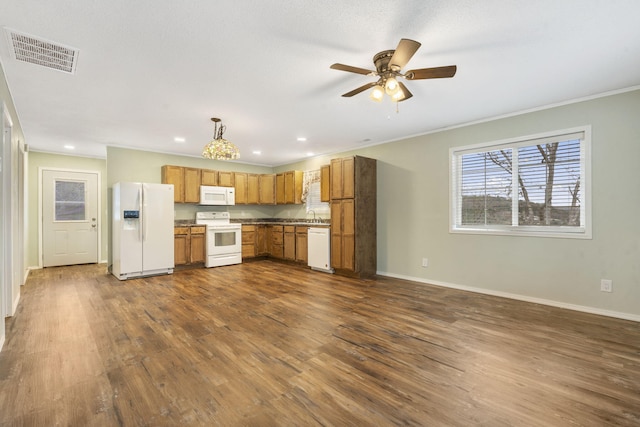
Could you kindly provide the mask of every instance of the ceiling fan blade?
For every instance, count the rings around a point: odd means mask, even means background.
[[[375,75],[375,72],[373,71],[357,67],[337,63],[334,64],[329,67],[332,69],[338,70],[355,73],[366,75]]]
[[[342,95],[344,97],[350,97],[360,93],[376,85],[378,83],[374,82],[372,82],[364,85]]]
[[[401,39],[392,57],[389,62],[390,67],[394,66],[398,67],[398,70],[404,67],[410,60],[421,45],[422,44],[414,40],[406,39]]]
[[[448,78],[453,77],[456,73],[457,69],[456,65],[440,67],[418,69],[414,70],[410,70],[405,73],[405,77],[410,80],[424,79],[443,78]]]
[[[402,82],[398,82],[400,89],[403,94],[403,98],[397,101],[400,102],[407,100],[413,96],[412,94]]]

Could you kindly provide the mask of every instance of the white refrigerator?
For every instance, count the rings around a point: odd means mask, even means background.
[[[173,273],[174,265],[174,185],[163,184],[121,182],[113,185],[112,222],[112,274],[120,280],[125,280],[129,278]]]

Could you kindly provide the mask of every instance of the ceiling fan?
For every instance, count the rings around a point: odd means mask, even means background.
[[[414,69],[403,73],[402,69],[409,61],[421,45],[418,41],[402,38],[395,50],[386,50],[378,53],[372,58],[376,69],[375,71],[362,68],[336,63],[329,68],[360,74],[379,77],[378,81],[368,83],[342,95],[344,97],[350,97],[360,93],[370,88],[374,88],[370,95],[371,100],[380,102],[386,92],[395,102],[407,100],[413,96],[404,84],[398,81],[398,76],[410,80],[441,78],[449,78],[454,76],[457,70],[457,65],[429,68]]]

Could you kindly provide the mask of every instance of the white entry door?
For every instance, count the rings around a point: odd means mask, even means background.
[[[55,170],[42,170],[42,245],[43,267],[91,263],[98,263],[98,174],[89,172],[78,172]]]

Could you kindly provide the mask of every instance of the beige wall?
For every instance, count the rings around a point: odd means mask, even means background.
[[[422,136],[359,150],[358,154],[378,159],[378,270],[383,273],[456,286],[468,287],[621,313],[640,315],[640,222],[633,220],[640,207],[640,169],[636,166],[640,154],[640,91],[634,91]],[[574,127],[582,125],[592,125],[592,188],[593,240],[454,234],[449,233],[449,148]],[[599,290],[601,278],[613,279],[613,293],[604,293]],[[429,268],[421,268],[422,257],[429,258]]]
[[[107,151],[106,188],[119,181],[160,182],[160,167],[165,164],[265,173],[295,169],[302,170],[316,169],[330,159],[355,153],[378,159],[378,269],[379,273],[439,284],[519,297],[640,319],[640,223],[631,219],[640,206],[640,193],[636,187],[640,179],[640,173],[635,164],[640,156],[640,122],[636,119],[640,108],[640,90],[628,92],[454,129],[272,168],[145,152],[110,147]],[[592,184],[593,240],[455,234],[449,234],[449,148],[575,127],[592,125]],[[235,217],[305,217],[304,207],[236,207],[228,208]],[[176,206],[177,218],[191,218],[200,207],[193,205]],[[613,279],[613,293],[604,293],[599,291],[600,278]],[[429,259],[429,268],[420,267],[423,256]]]
[[[37,267],[41,264],[38,251],[39,228],[38,215],[38,197],[40,184],[39,169],[44,168],[63,169],[79,171],[99,171],[101,178],[100,189],[101,205],[100,220],[101,237],[100,262],[106,261],[108,256],[108,244],[107,239],[109,231],[109,225],[107,213],[106,161],[102,159],[44,153],[31,151],[29,155],[28,181],[29,185],[28,200],[28,225],[29,229],[27,249],[28,266]]]

